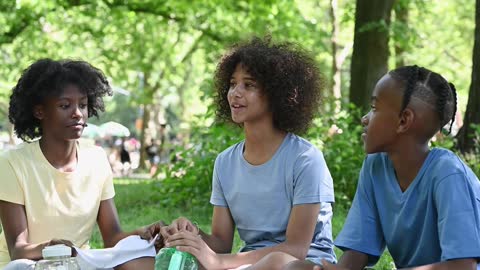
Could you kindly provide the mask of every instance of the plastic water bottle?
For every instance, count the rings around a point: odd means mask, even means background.
[[[176,248],[162,248],[158,253],[155,258],[155,270],[198,270],[198,264],[196,258],[189,253],[176,250]]]
[[[72,253],[72,249],[66,245],[60,244],[58,245],[46,246],[42,251],[43,259],[37,262],[35,266],[35,270],[80,270],[80,268],[75,257],[71,257]]]

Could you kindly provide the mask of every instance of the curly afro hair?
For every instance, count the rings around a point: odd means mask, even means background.
[[[88,116],[98,116],[99,111],[104,111],[103,95],[112,95],[112,90],[103,72],[84,61],[66,60],[57,61],[49,59],[42,59],[37,61],[23,71],[22,75],[14,88],[10,97],[9,110],[9,120],[13,124],[16,135],[24,141],[29,141],[41,136],[42,132],[39,119],[35,118],[33,112],[34,106],[42,104],[47,97],[53,97],[61,95],[66,86],[73,84],[86,93],[88,100]]]
[[[237,44],[221,59],[217,67],[214,78],[214,83],[216,90],[217,117],[222,121],[232,122],[230,108],[227,97],[230,85],[230,79],[237,65],[241,64],[245,66],[249,74],[255,78],[267,96],[272,114],[274,126],[280,130],[300,134],[306,132],[319,108],[321,94],[323,83],[317,64],[309,54],[297,45],[289,42],[273,44],[270,37],[262,38],[254,37],[249,41]]]

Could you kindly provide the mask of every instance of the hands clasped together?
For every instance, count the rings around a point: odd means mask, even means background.
[[[146,228],[145,234],[141,235],[142,238],[147,240],[152,239],[155,235],[160,234],[156,241],[155,246],[158,252],[159,249],[165,247],[175,247],[177,250],[189,253],[196,257],[200,264],[207,269],[213,269],[218,268],[219,261],[219,257],[207,244],[202,238],[202,234],[197,225],[186,218],[181,217],[173,221],[169,226],[159,222],[148,226]]]

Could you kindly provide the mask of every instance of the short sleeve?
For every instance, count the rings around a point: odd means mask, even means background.
[[[219,162],[220,164],[219,157],[217,157],[214,167],[213,171],[212,182],[212,191],[210,201],[211,204],[215,206],[226,207],[228,207],[223,190],[221,184],[218,173],[219,168],[220,170]]]
[[[335,241],[335,245],[342,250],[355,250],[369,255],[368,261],[369,265],[376,263],[383,252],[385,245],[385,241],[383,235],[376,208],[373,200],[371,175],[368,172],[370,167],[367,159],[363,165],[361,171],[355,196],[343,227]]]
[[[115,196],[115,192],[113,182],[113,176],[111,175],[109,176],[108,176],[105,182],[103,187],[101,200],[105,200],[113,198]]]
[[[107,157],[105,151],[104,152],[102,148],[102,157],[104,156],[103,160],[104,164],[102,168],[104,171],[104,173],[98,175],[104,175],[105,179],[104,180],[102,191],[101,200],[107,200],[113,198],[115,195],[115,193],[113,181],[113,173]]]
[[[334,202],[334,196],[333,181],[323,156],[321,152],[314,147],[311,147],[300,155],[296,161],[294,167],[294,185],[293,190],[294,194],[293,199],[293,205],[326,202]]]
[[[480,232],[479,201],[478,194],[476,195],[471,184],[463,173],[451,175],[443,179],[434,190],[435,194],[435,203],[438,213],[438,225],[439,239],[442,252],[441,259],[442,261],[461,258],[480,258]]]
[[[0,155],[0,175],[1,177],[0,200],[23,205],[25,204],[24,196],[24,192],[22,187],[20,183],[20,180],[12,167],[10,162],[5,155]]]

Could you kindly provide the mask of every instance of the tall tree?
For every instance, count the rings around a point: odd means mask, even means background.
[[[367,108],[370,102],[370,98],[371,92],[376,82],[381,76],[387,72],[388,68],[389,46],[388,47],[390,18],[394,0],[357,0],[356,5],[353,53],[351,64],[351,70],[350,101],[358,107]]]
[[[338,14],[339,13],[337,0],[331,0],[330,5],[330,9],[331,25],[332,29],[331,34],[332,69],[331,82],[332,80],[332,95],[335,100],[335,111],[338,112],[341,108],[341,103],[340,99],[342,98],[341,87],[341,69],[344,62],[352,47],[352,42],[347,45],[340,51],[341,48],[339,44],[340,22]]]
[[[474,146],[474,140],[472,136],[474,131],[471,125],[474,124],[480,124],[480,49],[480,0],[476,0],[475,24],[476,24],[474,36],[473,61],[470,87],[467,106],[464,118],[464,124],[457,135],[458,141],[458,148],[463,152],[468,152],[472,150]]]
[[[394,34],[394,38],[395,42],[394,46],[395,52],[395,63],[396,67],[400,67],[405,65],[405,60],[403,55],[407,48],[409,44],[409,38],[408,36],[411,31],[408,26],[408,21],[409,13],[408,7],[410,0],[397,0],[394,5],[395,19],[396,29],[398,29]]]

